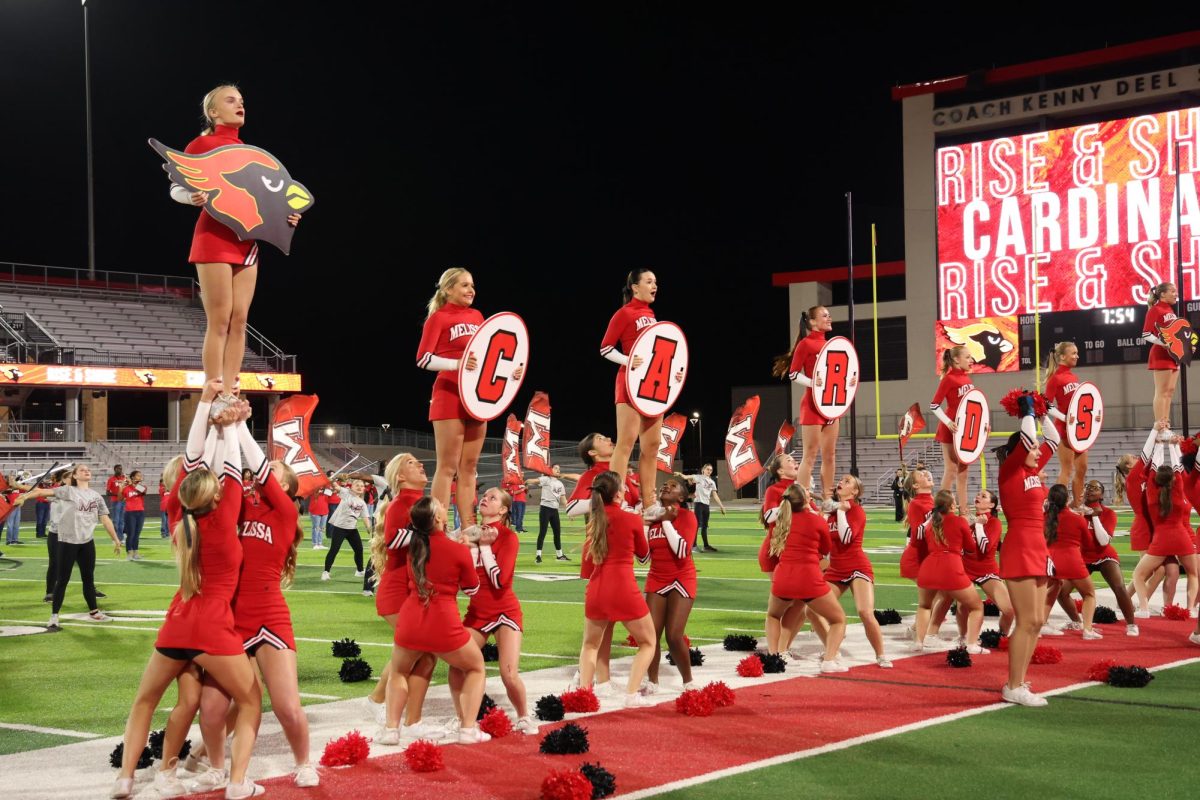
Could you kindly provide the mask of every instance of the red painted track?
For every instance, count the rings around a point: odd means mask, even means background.
[[[401,755],[380,757],[353,767],[321,770],[322,785],[315,789],[296,789],[287,777],[264,781],[269,797],[290,800],[424,796],[466,798],[537,798],[542,778],[552,769],[575,767],[586,761],[599,762],[615,775],[619,793],[647,788],[775,756],[791,753],[999,702],[999,688],[1007,676],[1007,654],[996,650],[992,655],[975,657],[972,668],[951,669],[941,653],[900,660],[891,671],[867,665],[830,678],[800,678],[738,689],[736,706],[717,710],[711,718],[688,718],[675,712],[673,702],[652,708],[599,714],[579,721],[589,732],[591,751],[583,756],[549,756],[538,753],[540,737],[511,735],[480,746],[443,748],[446,769],[433,773],[409,773]],[[1040,640],[1063,651],[1062,663],[1031,666],[1029,676],[1035,691],[1045,691],[1086,681],[1088,667],[1103,658],[1149,667],[1200,656],[1200,649],[1185,640],[1194,623],[1145,619],[1140,638],[1126,638],[1123,624],[1098,626],[1108,636],[1100,642],[1083,642],[1077,634]],[[1137,699],[1153,703],[1153,684],[1137,693]],[[699,680],[718,680],[725,676],[702,671]]]

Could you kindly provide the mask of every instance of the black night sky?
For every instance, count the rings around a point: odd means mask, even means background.
[[[425,305],[443,268],[462,265],[474,272],[481,312],[516,311],[528,321],[533,344],[529,375],[514,407],[520,417],[534,388],[551,392],[555,438],[576,438],[593,429],[613,432],[613,367],[597,349],[627,269],[648,264],[659,275],[658,316],[681,324],[693,347],[689,381],[678,408],[713,420],[705,455],[717,456],[732,385],[768,383],[770,358],[791,345],[785,290],[771,287],[771,272],[846,264],[845,191],[856,199],[856,261],[868,260],[868,223],[880,225],[880,260],[903,259],[900,105],[890,100],[890,87],[1187,30],[1169,15],[1149,15],[1144,24],[1113,14],[1101,29],[1040,12],[1036,21],[1015,11],[984,20],[863,4],[842,18],[792,14],[746,4],[708,12],[689,4],[333,3],[89,0],[96,193],[97,268],[189,276],[186,259],[195,212],[173,202],[148,136],[181,148],[198,133],[200,97],[219,82],[238,82],[248,105],[243,138],[278,155],[319,200],[296,234],[290,258],[266,248],[250,322],[299,359],[307,390],[322,396],[318,420],[424,429],[432,375],[413,366]],[[87,265],[83,17],[77,0],[0,0],[0,76],[3,106],[0,260],[83,268]]]

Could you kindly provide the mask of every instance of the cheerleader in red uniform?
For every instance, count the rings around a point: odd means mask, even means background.
[[[214,405],[213,414],[236,401],[232,391],[236,389],[244,355],[247,319],[256,284],[259,250],[257,241],[239,241],[234,231],[202,210],[195,229],[188,261],[196,265],[201,296],[207,320],[202,356],[204,371],[208,379],[221,379],[225,391]],[[219,85],[207,94],[201,103],[205,127],[200,136],[187,145],[185,152],[193,155],[206,153],[216,148],[243,143],[239,136],[245,117],[244,101],[237,86]],[[172,198],[181,203],[201,207],[207,202],[208,192],[189,192],[187,188],[174,183],[170,191]],[[301,215],[292,213],[287,220],[294,226],[298,224]]]
[[[423,497],[411,507],[407,567],[407,575],[410,591],[398,614],[392,656],[393,674],[408,676],[424,653],[432,653],[463,674],[459,708],[461,714],[458,741],[461,745],[488,742],[491,737],[477,728],[476,717],[482,699],[486,675],[482,653],[460,621],[456,598],[459,588],[470,598],[480,589],[478,579],[469,549],[445,535],[446,511],[434,497]],[[407,700],[406,693],[393,682],[387,694],[388,726],[377,740],[380,744],[395,745],[400,743],[400,713]]]
[[[1062,590],[1069,595],[1072,588],[1079,591],[1083,601],[1081,616],[1083,640],[1096,640],[1104,637],[1092,625],[1096,603],[1095,591],[1082,553],[1083,539],[1090,537],[1090,529],[1084,517],[1068,508],[1069,496],[1067,488],[1061,484],[1055,484],[1048,491],[1045,515],[1046,525],[1046,539],[1049,549],[1049,556],[1054,565],[1054,575],[1062,582],[1060,586],[1052,589],[1046,598],[1045,617],[1049,617],[1050,611]]]
[[[1130,530],[1130,549],[1135,552],[1143,553],[1149,548],[1153,533],[1153,521],[1146,499],[1147,487],[1151,474],[1150,462],[1161,462],[1163,445],[1157,443],[1160,429],[1156,427],[1151,429],[1144,447],[1137,456],[1126,454],[1119,459],[1116,470],[1116,484],[1118,495],[1124,490],[1133,514],[1133,520]],[[1164,579],[1167,564],[1155,571],[1148,579],[1148,592],[1151,596]],[[1131,577],[1125,591],[1136,607],[1139,600]]]
[[[1154,419],[1169,422],[1171,404],[1179,376],[1179,367],[1164,346],[1158,335],[1158,325],[1176,320],[1174,307],[1178,299],[1177,287],[1172,283],[1161,283],[1150,291],[1142,336],[1144,342],[1151,344],[1147,368],[1153,373],[1155,388],[1153,402]]]
[[[407,547],[412,533],[409,524],[411,507],[424,496],[424,489],[428,481],[423,463],[409,453],[401,453],[391,459],[385,468],[384,477],[393,498],[376,513],[377,524],[371,540],[371,558],[374,568],[376,613],[395,631],[399,613],[409,593],[407,577]],[[387,728],[387,696],[389,692],[402,692],[406,695],[405,724],[400,728],[402,736],[412,738],[439,739],[445,734],[441,728],[422,722],[423,705],[436,660],[431,654],[424,654],[416,663],[408,676],[394,674],[391,659],[384,666],[375,688],[365,699],[367,710],[380,727]]]
[[[1103,505],[1104,487],[1099,481],[1091,480],[1085,484],[1084,493],[1085,505],[1083,513],[1088,522],[1088,530],[1082,541],[1081,552],[1089,573],[1099,571],[1113,592],[1127,624],[1126,636],[1138,636],[1140,632],[1136,623],[1134,608],[1124,584],[1119,555],[1110,543],[1118,520],[1116,511]]]
[[[809,612],[819,615],[828,625],[824,640],[825,650],[820,669],[822,673],[843,672],[849,670],[837,660],[838,651],[845,634],[846,619],[843,610],[825,580],[819,565],[822,557],[832,549],[826,518],[810,509],[808,494],[795,482],[784,492],[771,539],[770,553],[779,560],[773,575],[767,613],[781,632],[773,641],[768,633],[768,653],[779,653],[788,642],[783,641],[784,618],[794,605],[803,604]]]
[[[1015,624],[1009,640],[1009,679],[1002,689],[1002,698],[1007,702],[1030,706],[1045,706],[1047,701],[1030,690],[1024,681],[1039,633],[1045,621],[1045,597],[1048,590],[1058,590],[1046,542],[1044,506],[1046,492],[1039,475],[1058,447],[1058,433],[1052,425],[1043,425],[1044,443],[1038,445],[1033,398],[1027,395],[1019,399],[1021,413],[1020,430],[1011,435],[1008,441],[994,451],[1000,462],[999,489],[1000,505],[1004,510],[1008,526],[1000,551],[1000,575],[1005,582],[1014,608]]]
[[[175,538],[182,585],[173,599],[140,684],[125,730],[125,757],[112,797],[130,797],[137,758],[148,735],[153,712],[167,687],[193,661],[223,687],[238,705],[227,798],[243,798],[262,794],[262,788],[248,780],[246,774],[261,715],[261,690],[238,636],[231,604],[237,587],[242,558],[237,526],[242,498],[240,478],[241,458],[233,425],[224,427],[223,477],[218,480],[203,461],[204,426],[222,384],[210,380],[202,394],[189,440],[185,468],[191,470],[174,495],[184,511]],[[174,759],[167,759],[155,785],[165,797],[183,793],[174,773]],[[164,742],[164,753],[178,752],[185,732],[168,729]],[[249,413],[248,405],[236,407],[241,420]]]
[[[1088,462],[1086,452],[1076,453],[1070,446],[1066,436],[1066,425],[1075,423],[1075,419],[1068,420],[1066,416],[1071,400],[1081,381],[1072,371],[1079,361],[1079,350],[1073,342],[1061,342],[1056,344],[1047,360],[1046,371],[1048,376],[1044,392],[1050,401],[1048,411],[1063,443],[1057,451],[1061,468],[1057,483],[1070,486],[1073,505],[1083,506],[1083,494]]]
[[[770,483],[764,493],[763,503],[760,509],[760,522],[766,531],[758,553],[758,561],[761,571],[769,575],[773,573],[779,562],[778,554],[771,554],[771,544],[785,491],[796,482],[799,466],[789,453],[780,453],[772,457],[765,466]],[[798,630],[805,617],[804,603],[795,603],[790,610],[787,621],[790,630]],[[780,619],[767,614],[765,625],[765,633],[768,642],[781,640]]]
[[[957,490],[957,500],[960,508],[967,508],[968,465],[958,462],[953,443],[953,436],[957,429],[955,418],[961,399],[975,388],[968,373],[974,360],[965,346],[959,345],[942,351],[942,378],[930,404],[930,410],[940,421],[934,438],[940,443],[944,465],[944,470],[940,490]],[[941,405],[944,400],[948,409],[943,412]]]
[[[615,386],[616,419],[618,439],[610,461],[612,470],[621,476],[625,476],[635,442],[640,443],[639,470],[641,484],[651,488],[655,485],[662,416],[644,417],[633,407],[627,394],[626,371],[630,368],[635,369],[641,365],[643,359],[629,354],[640,332],[657,321],[650,306],[656,299],[657,283],[655,274],[650,269],[640,268],[628,273],[622,292],[625,304],[612,317],[600,346],[600,355],[619,365]],[[677,382],[681,382],[684,376],[682,370],[672,377]]]
[[[581,686],[592,686],[601,641],[610,622],[622,622],[634,639],[637,647],[626,688],[625,707],[635,707],[653,704],[637,692],[654,654],[654,624],[645,600],[638,588],[633,572],[633,558],[647,559],[649,550],[641,517],[621,509],[618,503],[618,493],[621,483],[618,472],[608,472],[597,476],[593,482],[590,515],[586,526],[587,536],[583,557],[585,577],[589,578],[585,598],[585,624],[579,667]]]
[[[975,498],[975,514],[970,526],[975,547],[964,552],[963,559],[964,569],[973,582],[997,607],[1000,612],[999,626],[1002,634],[1008,636],[1014,618],[1012,604],[1005,584],[1000,577],[996,556],[1001,539],[1002,527],[997,514],[997,495],[988,489],[982,489]],[[960,616],[960,631],[966,632]]]
[[[989,654],[978,643],[978,636],[983,620],[982,604],[965,570],[962,553],[974,548],[973,540],[966,521],[958,515],[953,493],[943,488],[934,498],[934,506],[928,522],[918,528],[917,536],[925,539],[929,553],[921,564],[917,580],[919,591],[916,621],[916,639],[912,648],[918,652],[922,650],[932,614],[934,600],[940,591],[949,595],[967,615],[966,640],[967,651],[972,654]]]
[[[917,538],[915,534],[918,528],[926,519],[933,510],[933,482],[931,473],[927,470],[912,470],[906,479],[904,488],[910,499],[907,512],[907,532],[906,545],[900,560],[900,577],[915,581],[927,550],[925,540]]]
[[[785,378],[805,388],[801,403],[802,460],[799,467],[798,480],[802,486],[809,487],[819,451],[821,458],[822,498],[832,499],[836,469],[836,446],[841,420],[826,420],[817,410],[813,397],[814,390],[819,390],[823,385],[823,377],[814,375],[817,356],[825,345],[826,335],[832,328],[832,316],[824,306],[813,306],[801,315],[797,340],[791,353],[777,358],[774,363],[772,374],[780,378]],[[858,379],[851,377],[851,386]]]
[[[865,633],[875,652],[878,666],[892,669],[892,662],[886,658],[881,628],[874,615],[874,578],[872,564],[863,549],[863,539],[865,534],[866,514],[861,504],[862,484],[857,477],[847,474],[839,481],[837,493],[838,509],[827,517],[831,540],[829,565],[824,574],[825,579],[837,599],[849,588],[852,593],[858,616],[862,621]]]
[[[456,501],[460,516],[465,525],[475,520],[475,490],[478,462],[486,432],[486,423],[473,419],[461,404],[458,388],[458,369],[468,341],[485,319],[472,305],[476,295],[472,275],[463,268],[451,268],[441,274],[437,290],[428,304],[428,311],[416,357],[418,367],[439,373],[434,384],[428,419],[433,423],[437,460],[431,493],[447,509],[451,504],[451,485],[457,475]],[[478,354],[466,353],[465,369],[472,371],[478,368]],[[519,380],[523,372],[523,366],[513,371],[513,378]]]
[[[682,679],[684,691],[694,688],[689,649],[686,639],[686,625],[696,596],[697,580],[692,555],[698,529],[697,517],[686,505],[686,492],[676,479],[668,479],[659,490],[659,502],[663,511],[650,526],[647,534],[650,558],[650,569],[644,584],[645,597],[652,617],[656,635],[654,656],[648,668],[647,694],[657,691],[662,636],[665,629],[668,648]]]
[[[1152,479],[1147,482],[1146,501],[1153,523],[1153,536],[1148,549],[1134,570],[1133,580],[1139,599],[1139,609],[1134,616],[1144,618],[1150,617],[1149,606],[1150,588],[1147,581],[1151,574],[1170,556],[1175,556],[1187,574],[1187,602],[1189,610],[1196,605],[1197,593],[1200,584],[1197,580],[1197,566],[1196,541],[1189,523],[1192,508],[1184,492],[1181,457],[1177,437],[1171,436],[1166,430],[1165,423],[1161,421],[1154,427],[1162,432],[1159,439],[1168,442],[1168,460],[1161,463],[1154,461],[1150,464]]]
[[[609,437],[599,433],[592,433],[582,439],[578,446],[579,457],[588,468],[583,474],[563,474],[562,477],[577,481],[575,488],[567,500],[566,515],[572,517],[584,515],[590,512],[591,485],[596,477],[611,470],[610,464],[617,444]],[[639,496],[638,487],[627,474],[624,489],[624,497],[628,499]]]
[[[494,635],[498,649],[500,676],[518,718],[515,728],[527,735],[536,735],[539,728],[528,712],[526,689],[519,673],[520,650],[523,637],[523,616],[521,606],[513,588],[513,580],[520,543],[515,532],[508,526],[512,502],[511,495],[499,489],[493,488],[486,491],[478,506],[482,533],[476,545],[471,548],[481,588],[470,600],[463,622],[475,644],[480,648]],[[462,676],[458,670],[451,668],[449,675],[449,684],[457,705]]]

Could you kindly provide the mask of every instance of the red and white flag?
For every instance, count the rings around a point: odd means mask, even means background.
[[[673,463],[679,447],[681,439],[687,424],[687,419],[683,414],[673,413],[665,418],[662,423],[660,433],[660,446],[657,456],[657,470],[671,474],[675,471]]]
[[[547,393],[539,391],[535,393],[528,409],[523,432],[522,457],[525,468],[547,475],[552,475],[550,460],[550,420],[551,408]]]
[[[503,474],[502,485],[521,482],[523,478],[519,457],[521,446],[520,440],[522,427],[520,422],[511,412],[507,419],[503,442],[502,455],[502,466]]]
[[[791,422],[786,421],[781,425],[777,435],[776,446],[774,452],[777,455],[791,452],[792,448],[792,443],[795,433],[795,427]]]
[[[317,395],[292,395],[276,405],[272,423],[269,447],[269,459],[282,461],[294,470],[299,480],[298,497],[306,497],[318,489],[329,485],[329,481],[312,452],[309,433],[309,427],[312,414],[319,401]]]
[[[898,423],[899,445],[900,460],[903,461],[903,448],[911,436],[923,430],[926,425],[919,403],[914,403],[905,413]]]
[[[756,478],[764,471],[757,455],[754,439],[754,429],[761,399],[757,395],[750,398],[733,413],[725,439],[725,450],[726,460],[734,488],[738,489]]]

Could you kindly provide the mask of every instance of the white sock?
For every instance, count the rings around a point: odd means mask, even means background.
[[[57,625],[59,621],[59,614],[52,614],[50,620],[49,624],[53,625]]]
[[[538,557],[542,556],[542,551],[543,550],[540,549],[536,550],[536,556],[538,556]]]
[[[558,557],[562,557],[564,553],[562,553],[564,552],[560,549],[556,551],[556,553]]]

